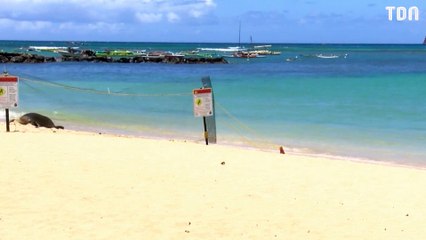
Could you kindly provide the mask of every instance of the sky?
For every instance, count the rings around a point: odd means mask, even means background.
[[[421,43],[426,35],[426,0],[249,0],[0,0],[0,40],[49,40],[72,41],[113,41],[158,42],[237,42],[240,35],[241,42],[266,43]],[[397,21],[397,14],[403,19],[403,9],[417,6],[419,19],[408,21],[408,12],[406,21]],[[403,7],[399,12],[392,11],[392,21],[389,20],[388,6]],[[239,25],[242,29],[239,36]]]

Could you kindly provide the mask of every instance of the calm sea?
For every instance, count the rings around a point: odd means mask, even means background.
[[[39,112],[47,115],[66,128],[165,138],[175,138],[202,141],[202,120],[193,116],[192,90],[201,87],[201,78],[207,75],[211,78],[215,93],[218,143],[233,144],[277,150],[281,144],[289,151],[340,156],[426,166],[426,45],[336,45],[272,44],[272,50],[281,51],[281,55],[247,60],[228,58],[230,64],[211,65],[207,64],[196,65],[93,63],[84,62],[33,64],[1,64],[9,73],[20,77],[20,106],[12,112],[17,115],[27,112]],[[0,49],[7,51],[21,51],[29,46],[75,46],[97,50],[108,49],[135,49],[180,51],[191,50],[201,47],[228,47],[236,44],[168,43],[42,42],[0,41]]]

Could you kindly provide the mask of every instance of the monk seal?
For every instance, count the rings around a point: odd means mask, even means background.
[[[16,120],[21,124],[25,125],[29,123],[35,126],[36,128],[41,127],[51,128],[64,129],[64,127],[62,126],[56,126],[51,119],[43,115],[36,113],[28,113],[26,114],[25,114]],[[13,122],[16,119],[12,120],[9,122]]]

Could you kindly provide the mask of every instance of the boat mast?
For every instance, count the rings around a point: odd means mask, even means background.
[[[239,23],[239,35],[238,46],[241,47],[241,41],[240,43],[241,37],[241,20]]]

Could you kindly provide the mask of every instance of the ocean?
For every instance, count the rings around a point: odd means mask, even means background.
[[[11,110],[14,117],[27,112],[38,112],[49,116],[58,124],[70,129],[159,138],[188,140],[203,143],[203,126],[202,119],[194,117],[192,90],[201,87],[201,78],[208,75],[211,79],[216,101],[215,109],[218,143],[245,146],[278,152],[278,146],[283,146],[287,152],[324,155],[401,164],[426,166],[426,45],[318,44],[272,44],[272,49],[283,54],[258,58],[248,59],[227,58],[230,64],[206,64],[106,63],[66,62],[35,64],[2,64],[1,69],[20,77],[19,90],[19,107]],[[108,49],[136,49],[182,51],[205,47],[221,48],[237,45],[222,43],[145,43],[0,41],[0,51],[21,51],[29,46],[75,46],[97,50]]]

